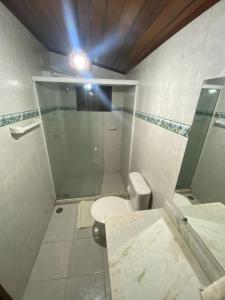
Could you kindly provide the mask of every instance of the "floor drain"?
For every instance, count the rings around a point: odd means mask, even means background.
[[[65,193],[65,194],[62,195],[64,199],[65,198],[70,198],[70,194]]]
[[[62,212],[64,210],[62,209],[64,208],[60,207],[56,209],[56,213],[58,214]]]
[[[188,199],[193,200],[194,200],[194,197],[192,195],[188,195]]]

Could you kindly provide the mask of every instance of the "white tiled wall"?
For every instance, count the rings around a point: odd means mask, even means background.
[[[8,126],[0,127],[0,226],[0,281],[3,286],[15,300],[22,299],[25,287],[37,255],[39,248],[53,209],[54,199],[54,192],[41,128],[37,128],[18,139],[14,138],[10,135]],[[41,74],[40,57],[45,57],[45,50],[10,12],[0,2],[0,100],[0,114],[7,114],[29,110],[37,107],[31,76]]]
[[[206,79],[225,75],[225,45],[224,41],[225,33],[225,0],[222,0],[188,25],[157,49],[136,67],[129,72],[127,77],[131,79],[136,79],[140,81],[140,88],[138,97],[137,110],[191,125],[197,103],[202,81]],[[180,136],[161,128],[138,119],[135,126],[134,147],[132,162],[132,168],[141,171],[146,178],[153,192],[153,207],[162,207],[166,201],[172,199],[173,194],[187,140]]]

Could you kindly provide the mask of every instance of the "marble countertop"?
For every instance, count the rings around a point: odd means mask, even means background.
[[[153,210],[132,212],[120,215],[111,216],[106,223],[106,230],[110,278],[111,282],[112,300],[150,300],[163,300],[167,299],[190,300],[201,299],[199,289],[210,284],[202,270],[179,234],[175,226],[163,209],[155,209]]]
[[[218,262],[222,267],[225,270],[225,235],[225,205],[219,203],[212,203],[196,205],[188,206],[179,208],[183,215],[187,217],[189,223],[205,245],[213,255]]]

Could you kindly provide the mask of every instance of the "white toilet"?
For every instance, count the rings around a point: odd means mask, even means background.
[[[129,186],[130,194],[130,198],[129,200],[115,196],[111,196],[103,197],[94,202],[91,208],[91,213],[93,217],[96,221],[104,224],[109,216],[116,214],[120,214],[124,212],[134,211],[139,210],[145,210],[149,208],[149,203],[151,191],[141,174],[137,172],[133,172],[129,174],[129,180],[130,188]]]
[[[183,195],[175,192],[174,196],[173,201],[178,208],[181,207],[190,206],[192,205],[190,201]]]

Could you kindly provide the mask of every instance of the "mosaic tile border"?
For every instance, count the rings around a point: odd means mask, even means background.
[[[188,138],[190,132],[191,126],[189,125],[177,122],[167,119],[148,114],[143,112],[137,111],[135,114],[136,117],[153,124]],[[0,116],[0,127],[6,126],[11,124],[39,116],[39,113],[37,109],[32,110],[11,114],[4,115]],[[75,111],[74,107],[62,106],[55,106],[53,107],[41,108],[41,114],[45,114],[56,111],[60,110],[71,111]],[[127,113],[133,116],[133,110],[129,108],[123,107],[112,108],[112,111],[119,111]],[[213,115],[216,117],[225,119],[225,112],[217,112]]]
[[[19,122],[25,120],[35,117],[39,116],[39,113],[37,109],[33,110],[32,110],[16,113],[4,115],[1,115],[0,118],[0,127],[6,126],[11,124]]]
[[[163,118],[148,114],[143,112],[137,111],[135,114],[136,117],[153,124],[161,127],[170,131],[188,138],[190,133],[191,126],[189,125],[178,122]]]

